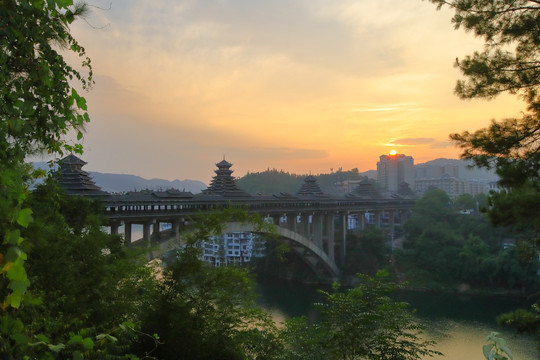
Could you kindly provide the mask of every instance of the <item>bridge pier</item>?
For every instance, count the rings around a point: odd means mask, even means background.
[[[176,238],[178,238],[180,231],[180,220],[177,219],[172,222],[172,230],[175,237]]]
[[[341,250],[340,256],[342,264],[345,262],[346,253],[347,247],[346,241],[347,229],[347,225],[348,213],[342,213],[341,215],[340,213],[341,221],[341,228],[342,232],[341,245],[340,251]]]
[[[156,220],[155,220],[153,224],[152,239],[154,240],[158,240],[160,237],[160,222]]]
[[[132,239],[132,224],[129,222],[125,221],[124,224],[124,242],[129,245],[131,243]]]
[[[290,214],[286,214],[287,228],[289,230],[296,232],[297,219],[295,215],[288,213]]]
[[[146,242],[150,242],[151,230],[150,231],[151,223],[144,223],[143,226],[143,241]]]
[[[117,235],[119,232],[119,228],[120,224],[115,222],[110,224],[110,233],[113,235]]]
[[[382,212],[380,211],[375,211],[375,227],[379,229],[381,228],[381,218]]]
[[[301,216],[301,234],[306,238],[310,239],[311,237],[310,229],[309,216],[308,214],[302,213]]]
[[[325,217],[327,238],[326,237],[327,243],[327,251],[329,258],[333,261],[335,261],[335,232],[334,215],[332,212],[331,214],[327,214]]]
[[[323,249],[323,219],[324,215],[318,214],[312,216],[312,228],[313,236],[312,240],[316,246],[317,246],[322,249]]]
[[[366,214],[369,212],[367,211],[362,211],[357,214],[359,214],[358,218],[359,222],[359,227],[361,231],[365,230],[366,224]]]

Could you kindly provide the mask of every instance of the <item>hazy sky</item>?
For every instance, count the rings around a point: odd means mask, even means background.
[[[418,0],[191,0],[115,0],[111,1],[90,0],[91,12],[86,21],[80,20],[72,25],[72,31],[92,59],[96,85],[86,96],[91,118],[84,141],[86,170],[136,174],[147,178],[196,179],[208,182],[214,174],[215,164],[225,157],[233,166],[236,176],[272,168],[298,173],[317,173],[357,168],[361,171],[375,169],[379,156],[393,150],[415,157],[415,164],[440,157],[457,158],[459,151],[448,140],[448,134],[486,126],[490,119],[517,115],[524,105],[513,97],[502,97],[490,102],[484,100],[462,101],[453,94],[455,82],[461,75],[453,66],[454,60],[481,48],[482,42],[471,34],[452,29],[450,10],[438,11],[430,2]]]

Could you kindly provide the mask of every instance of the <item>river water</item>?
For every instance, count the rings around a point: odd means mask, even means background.
[[[523,300],[509,297],[479,296],[467,296],[455,294],[436,294],[425,292],[404,291],[396,294],[396,300],[408,302],[415,309],[418,319],[426,328],[425,337],[438,343],[435,348],[446,356],[427,357],[426,359],[467,360],[483,360],[482,347],[486,343],[485,338],[493,331],[499,332],[514,353],[514,360],[536,360],[540,359],[536,349],[536,344],[532,336],[517,334],[510,330],[497,325],[495,318],[498,314],[520,307],[526,306]],[[257,290],[260,295],[259,305],[271,312],[278,323],[288,318],[305,315],[310,317],[315,315],[312,304],[320,299],[316,286],[309,285],[277,279],[259,275],[258,280]]]

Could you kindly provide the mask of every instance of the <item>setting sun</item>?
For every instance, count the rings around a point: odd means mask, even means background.
[[[390,152],[390,156],[391,154],[392,156],[397,154],[398,153],[394,150],[391,150]]]

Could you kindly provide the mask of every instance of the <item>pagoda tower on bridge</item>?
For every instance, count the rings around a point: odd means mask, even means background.
[[[226,197],[250,197],[249,194],[239,189],[236,184],[236,181],[232,175],[233,170],[229,170],[233,165],[224,159],[215,165],[219,168],[215,172],[216,174],[213,178],[208,188],[202,191],[203,194],[210,195],[220,195]]]
[[[60,188],[63,189],[66,194],[89,197],[100,197],[110,195],[104,191],[98,186],[95,183],[88,172],[82,170],[82,167],[87,164],[87,163],[72,154],[67,156],[59,161],[59,170],[56,174]]]

